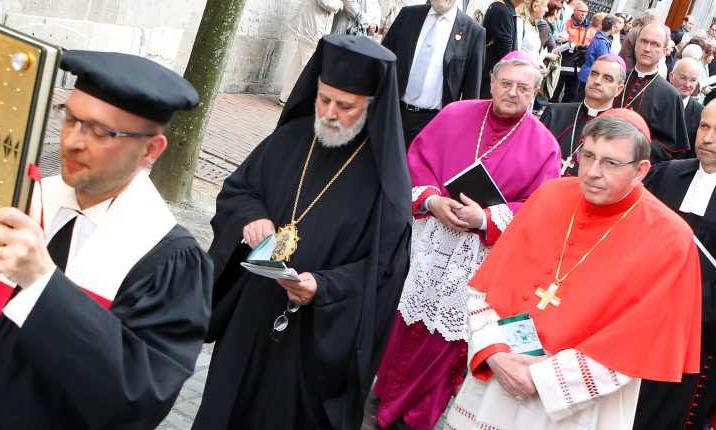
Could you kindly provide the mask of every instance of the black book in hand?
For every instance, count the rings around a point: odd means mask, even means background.
[[[462,193],[479,204],[482,208],[486,208],[490,206],[507,203],[504,197],[491,176],[481,161],[477,161],[450,179],[444,184],[453,199],[460,201],[459,195]]]

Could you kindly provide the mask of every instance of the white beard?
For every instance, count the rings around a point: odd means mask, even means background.
[[[318,139],[323,146],[327,148],[334,148],[343,146],[349,143],[361,132],[365,125],[367,118],[367,111],[365,111],[353,126],[347,127],[342,126],[337,120],[330,121],[324,120],[316,114],[314,124],[314,130]],[[334,127],[338,129],[335,131]]]

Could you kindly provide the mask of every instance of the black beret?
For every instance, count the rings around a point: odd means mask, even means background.
[[[140,57],[121,53],[74,50],[67,50],[62,53],[61,68],[77,76],[76,88],[121,109],[160,123],[168,123],[174,111],[192,109],[198,105],[199,97],[196,91],[188,81],[173,71],[150,60]]]
[[[324,37],[323,55],[320,79],[324,83],[351,93],[369,96],[373,96],[380,85],[385,74],[386,66],[384,62],[392,62],[397,59],[392,52],[364,36],[348,36],[330,35]]]

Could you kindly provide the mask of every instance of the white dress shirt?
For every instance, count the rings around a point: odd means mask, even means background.
[[[59,210],[45,238],[46,244],[51,240],[58,231],[74,218],[77,218],[73,227],[71,242],[67,262],[68,267],[83,245],[96,229],[109,208],[113,199],[108,199],[98,204],[85,210],[80,210],[76,201],[68,203]],[[54,272],[54,268],[33,284],[22,290],[11,300],[7,304],[3,311],[6,317],[15,323],[18,327],[22,327],[27,318],[49,282]]]
[[[420,94],[407,92],[402,99],[405,103],[426,109],[440,109],[442,105],[443,75],[443,65],[444,55],[454,25],[458,9],[454,4],[452,9],[443,15],[439,15],[432,7],[428,13],[422,27],[416,46],[415,53],[411,66],[411,72],[409,76],[407,88],[411,88],[410,81],[413,75],[413,69],[427,34],[434,23],[436,27],[434,36],[435,46]]]
[[[713,195],[714,190],[716,187],[716,173],[708,173],[703,170],[703,166],[700,165],[690,184],[685,196],[679,209],[679,211],[686,213],[691,213],[700,216],[704,216],[709,203]]]

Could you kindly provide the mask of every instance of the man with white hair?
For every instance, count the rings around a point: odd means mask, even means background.
[[[700,62],[692,58],[684,57],[676,62],[673,70],[670,76],[670,83],[680,94],[684,107],[685,120],[691,147],[689,153],[691,156],[685,158],[692,158],[695,156],[694,147],[696,135],[701,117],[703,106],[693,95],[698,86],[702,66]],[[690,45],[685,48],[693,46],[701,50],[697,45]]]
[[[275,132],[268,136],[224,183],[212,224],[215,235],[209,252],[214,261],[217,275],[213,297],[213,310],[208,340],[217,340],[195,429],[360,429],[364,407],[406,275],[410,229],[410,189],[399,117],[394,54],[366,37],[332,35],[323,38],[290,96]],[[249,273],[240,265],[261,242],[272,235],[275,240],[271,261],[295,268],[300,280],[271,279]]]
[[[408,153],[408,161],[413,187],[413,207],[414,222],[410,268],[374,391],[380,402],[376,420],[381,428],[404,424],[415,430],[432,430],[464,376],[468,333],[466,284],[526,198],[543,182],[559,175],[559,150],[553,135],[530,113],[529,108],[540,86],[541,74],[529,55],[516,50],[496,64],[492,76],[491,87],[492,99],[455,102],[441,111],[416,138]],[[444,184],[477,161],[481,161],[503,194],[505,202],[481,206],[466,195],[453,195]]]
[[[652,135],[652,161],[661,161],[684,156],[690,148],[684,117],[683,101],[679,94],[658,72],[658,64],[665,55],[665,49],[669,39],[669,29],[659,22],[653,22],[641,28],[638,34],[635,47],[636,63],[633,69],[628,73],[624,91],[615,101],[614,107],[619,107],[634,110],[642,116],[650,128]]]

